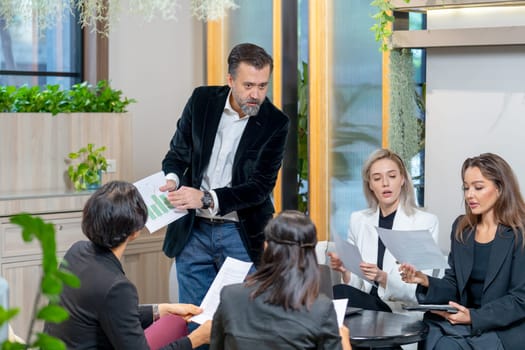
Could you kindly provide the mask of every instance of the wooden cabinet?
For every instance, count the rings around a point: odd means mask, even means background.
[[[33,310],[33,305],[38,292],[41,274],[41,250],[38,242],[27,243],[23,241],[19,227],[9,222],[9,217],[20,212],[27,212],[55,225],[58,257],[62,257],[74,242],[86,239],[81,230],[81,211],[91,192],[73,192],[67,177],[67,154],[89,143],[107,147],[106,158],[115,160],[117,167],[116,172],[103,175],[103,181],[118,180],[132,181],[132,143],[131,114],[71,114],[53,116],[44,113],[32,114],[0,113],[0,272],[9,284],[10,307],[20,307],[20,313],[11,323],[16,333],[22,337],[26,337]],[[129,244],[122,261],[125,274],[136,285],[141,303],[169,302],[169,272],[172,261],[161,252],[164,232],[160,231],[152,235],[145,233]]]
[[[10,307],[18,307],[20,311],[16,318],[11,323],[12,327],[19,336],[26,337],[32,315],[34,303],[38,295],[41,272],[41,249],[37,240],[27,243],[23,241],[20,227],[9,222],[9,217],[1,217],[0,222],[0,270],[2,275],[7,281],[9,285],[9,299]],[[80,228],[81,212],[75,212],[57,214],[46,214],[41,216],[45,221],[53,223],[55,227],[57,246],[57,256],[62,257],[74,241],[85,239]],[[39,305],[44,304],[46,300],[40,300]],[[37,324],[39,330],[43,324]]]
[[[142,234],[134,241],[129,244],[124,254],[122,261],[123,267],[127,277],[131,281],[137,286],[139,297],[139,302],[144,304],[149,303],[154,303],[169,302],[169,274],[172,262],[161,250],[164,237],[166,231],[162,230],[150,235],[145,229]]]

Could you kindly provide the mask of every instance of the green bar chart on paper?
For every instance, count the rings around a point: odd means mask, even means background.
[[[185,210],[178,210],[170,203],[165,192],[162,192],[158,189],[166,183],[166,180],[163,172],[158,172],[158,173],[151,175],[136,182],[134,184],[140,193],[147,207],[148,215],[146,227],[151,233],[156,231],[183,216],[188,212]]]
[[[149,205],[148,206],[148,215],[153,219],[155,219],[167,213],[174,208],[169,201],[166,196],[167,195],[160,195],[153,194],[150,198],[152,199],[153,203]]]

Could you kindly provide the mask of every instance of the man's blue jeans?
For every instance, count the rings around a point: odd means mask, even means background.
[[[190,238],[182,251],[176,258],[176,266],[179,289],[179,303],[190,303],[199,306],[223,263],[228,256],[244,261],[250,262],[251,260],[244,246],[240,237],[240,228],[238,223],[230,222],[220,224],[210,223],[196,218]],[[255,271],[253,265],[250,273]]]

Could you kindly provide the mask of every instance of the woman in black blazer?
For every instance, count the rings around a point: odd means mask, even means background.
[[[317,240],[315,227],[311,220],[302,213],[295,211],[284,211],[269,222],[265,229],[265,247],[260,266],[255,274],[249,276],[245,284],[237,284],[224,287],[221,292],[220,303],[213,319],[210,350],[226,349],[230,350],[243,349],[289,349],[346,350],[351,349],[348,327],[338,328],[336,313],[332,301],[323,294],[319,294],[320,275],[315,250]]]
[[[453,225],[451,237],[451,250],[449,256],[449,268],[442,279],[426,276],[409,264],[402,264],[400,269],[403,280],[409,283],[418,283],[416,291],[418,302],[426,304],[443,304],[447,303],[457,309],[457,313],[450,313],[443,311],[433,311],[424,316],[430,327],[425,346],[429,349],[495,349],[516,350],[524,348],[523,339],[525,332],[525,206],[516,177],[508,163],[496,154],[486,153],[479,156],[466,159],[462,167],[462,175],[466,214],[457,218]]]
[[[127,279],[122,266],[121,260],[128,243],[138,237],[147,220],[147,208],[141,195],[134,185],[123,181],[113,181],[106,184],[91,195],[83,209],[82,229],[89,241],[77,241],[66,253],[63,264],[81,280],[80,288],[76,289],[66,286],[60,296],[60,303],[69,313],[69,318],[64,322],[58,324],[49,322],[45,324],[45,332],[62,340],[68,349],[87,350],[121,349],[146,350],[163,346],[163,349],[180,350],[188,350],[209,342],[211,322],[205,323],[188,335],[178,339],[174,336],[185,334],[184,323],[172,321],[161,318],[174,314],[187,319],[203,310],[191,304],[169,304],[139,305],[137,291],[132,282]],[[160,337],[152,339],[155,334]],[[167,344],[168,339],[173,342]],[[149,333],[147,338],[145,332]]]

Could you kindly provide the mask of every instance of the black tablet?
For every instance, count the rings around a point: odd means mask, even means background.
[[[422,312],[435,310],[438,311],[445,311],[449,313],[457,313],[458,311],[457,309],[447,304],[420,304],[416,305],[404,305],[401,307],[405,310],[412,311],[424,311]]]

